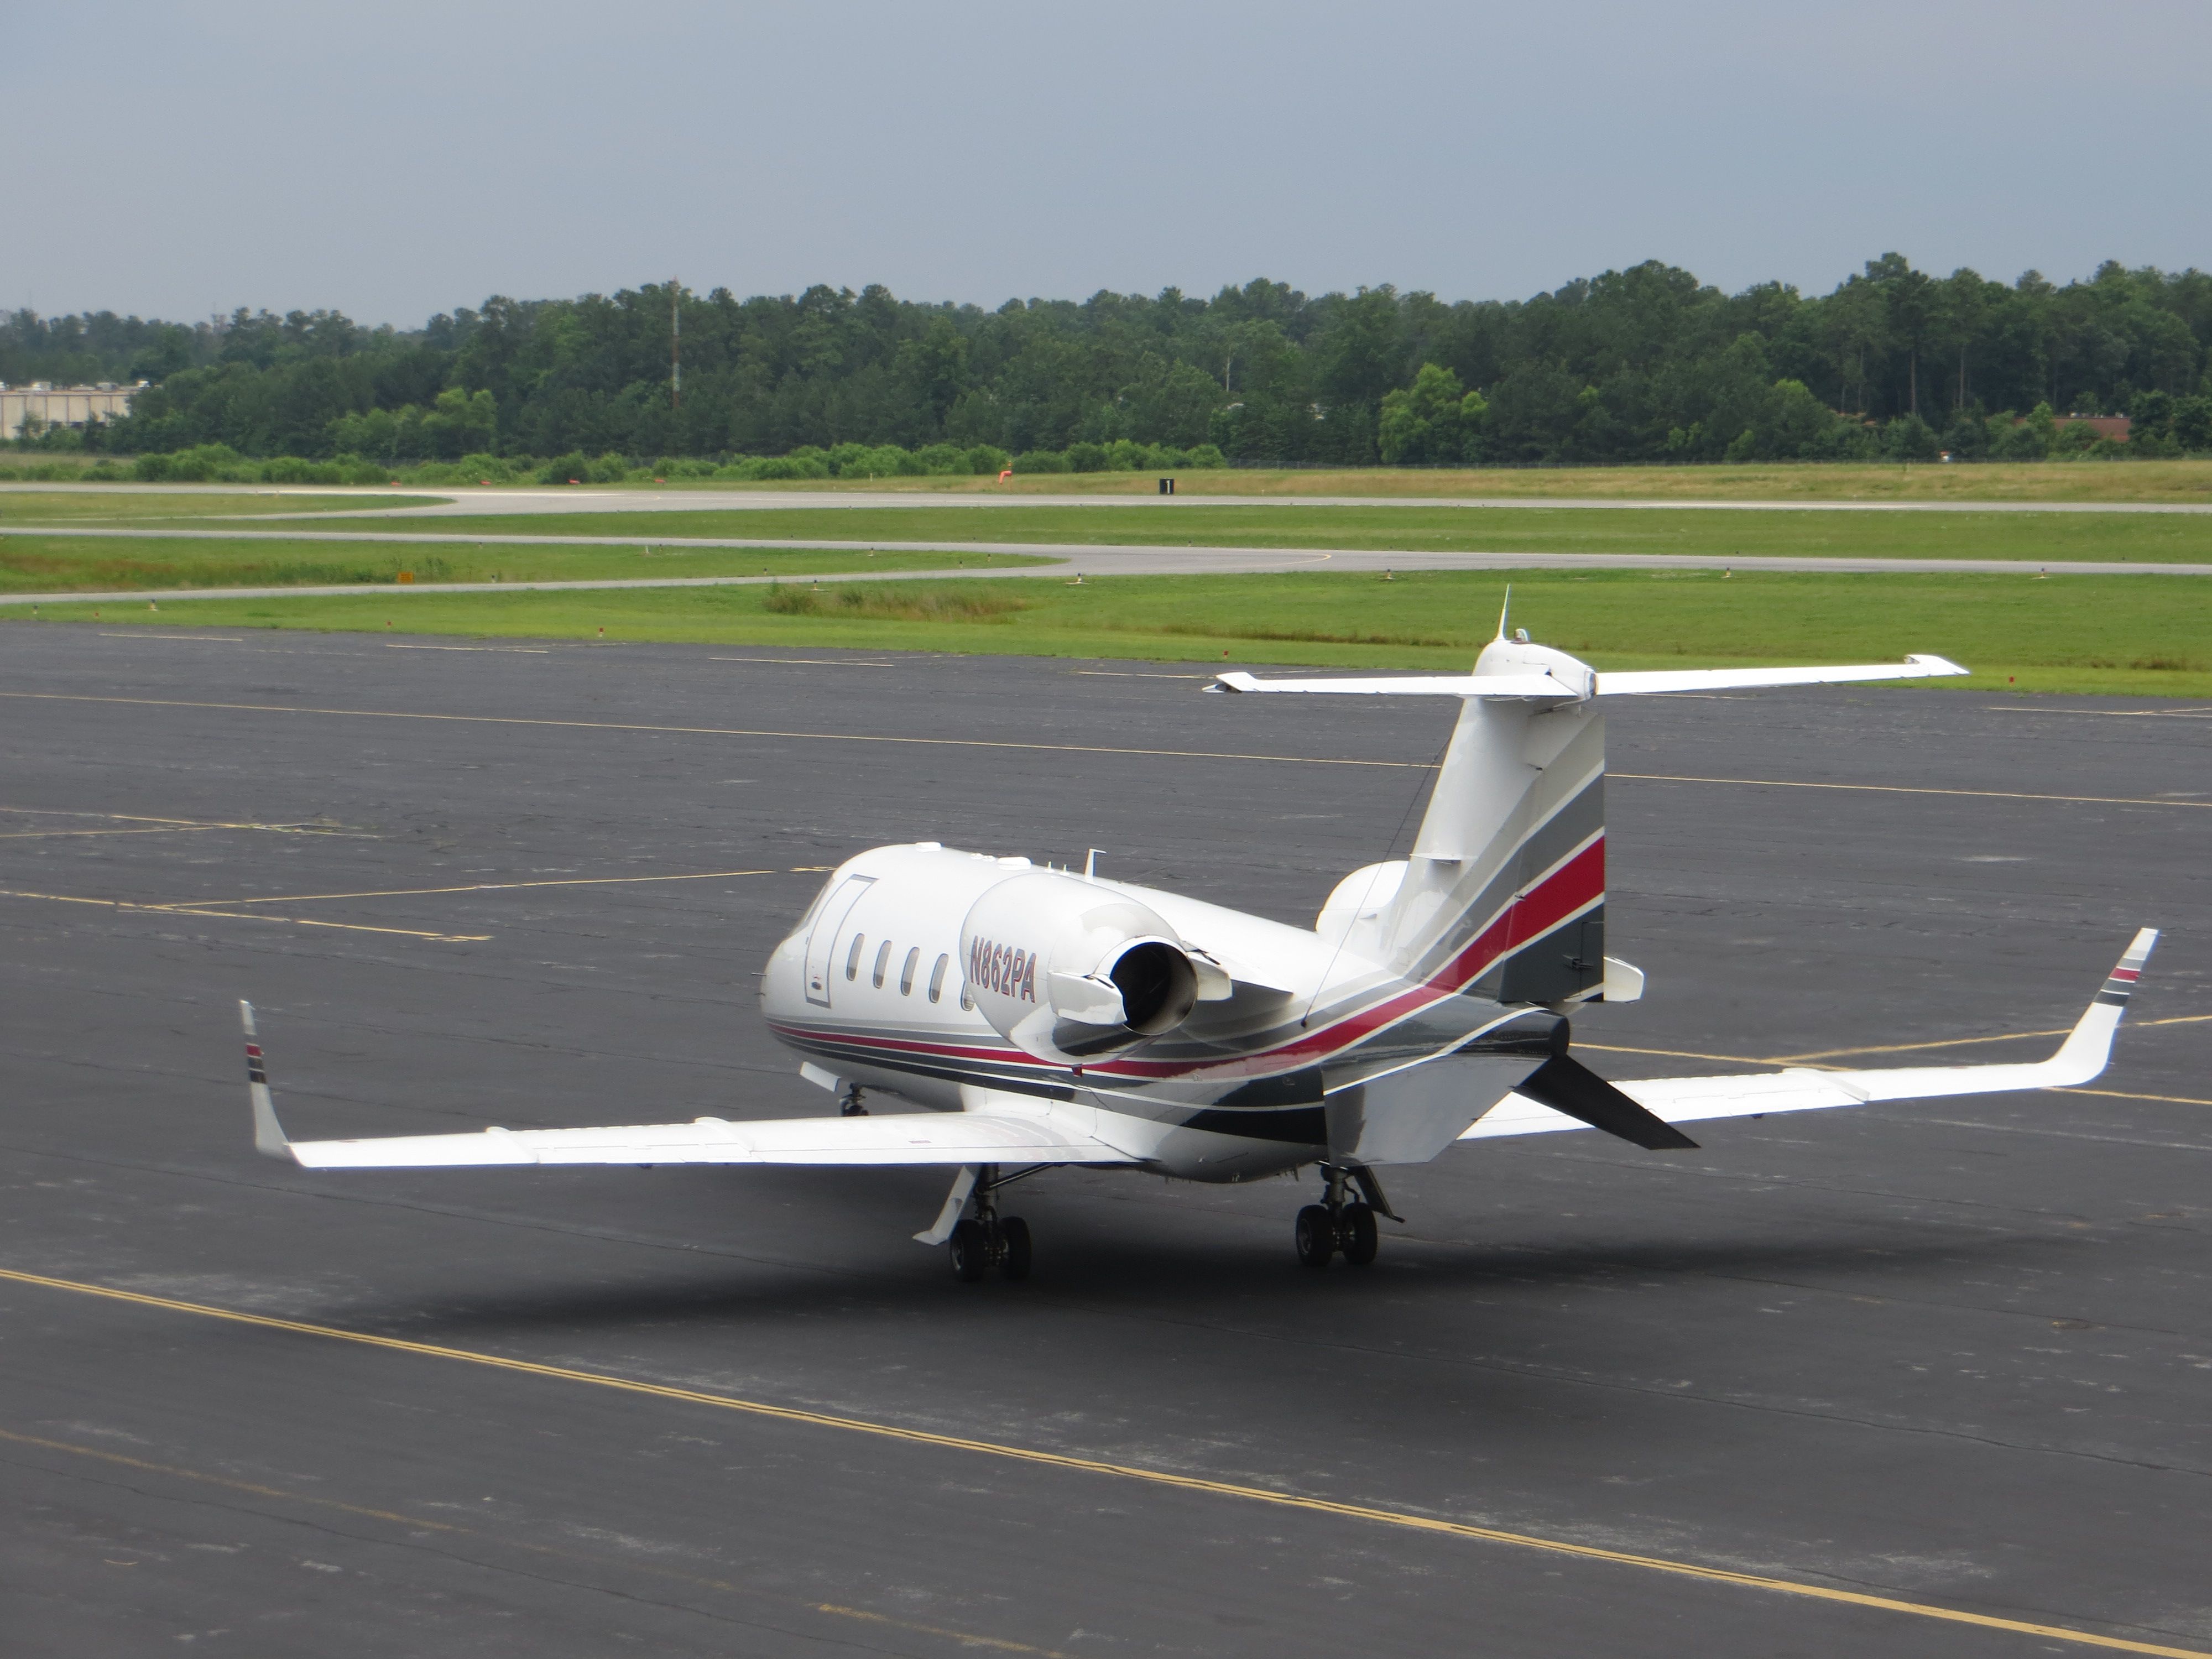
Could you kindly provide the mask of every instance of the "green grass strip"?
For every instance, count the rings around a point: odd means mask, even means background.
[[[1512,507],[1333,507],[1303,504],[1203,505],[1153,498],[1158,506],[772,508],[471,516],[465,533],[869,541],[918,541],[1313,548],[1504,553],[1607,552],[1704,556],[1983,559],[2212,563],[2212,514],[1993,512],[1861,512]],[[452,538],[453,520],[334,519],[328,526]]]
[[[421,591],[356,599],[175,602],[154,614],[127,601],[103,608],[101,623],[313,629],[486,636],[684,641],[810,649],[836,648],[1464,671],[1493,627],[1506,583],[1512,582],[1514,623],[1604,668],[1896,660],[1910,651],[1941,653],[1975,669],[1972,678],[1923,683],[1941,688],[2212,698],[2212,580],[2196,578],[1948,574],[1533,570],[1402,573],[1394,579],[1332,574],[1093,579],[1077,587],[1053,575],[972,582],[863,583],[819,596],[771,587],[463,595]],[[93,607],[79,603],[45,608],[44,621],[91,620]],[[34,626],[22,611],[8,610],[0,624]]]
[[[395,583],[403,570],[422,584],[451,581],[613,580],[719,575],[796,577],[855,571],[1001,568],[1047,562],[1019,555],[860,553],[818,549],[732,550],[662,548],[646,544],[612,547],[522,546],[453,542],[380,544],[241,539],[100,538],[10,533],[0,537],[0,593]]]

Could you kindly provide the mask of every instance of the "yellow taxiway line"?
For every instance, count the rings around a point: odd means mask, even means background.
[[[148,1308],[678,1402],[805,1426],[825,1429],[1435,1534],[1503,1545],[1710,1583],[2166,1659],[2212,1659],[2212,1651],[2164,1644],[1628,1552],[1370,1505],[1347,1503],[1202,1477],[787,1407],[608,1374],[204,1304],[1,1267],[0,1279]]]
[[[1642,775],[1608,771],[1607,779],[1781,788],[2049,802],[2053,803],[2142,805],[2212,810],[2212,800],[2156,798],[2116,798],[2021,792],[1767,779],[1664,775]]]
[[[242,905],[396,896],[430,896],[481,891],[499,891],[523,889],[689,881],[782,873],[777,869],[750,869],[620,878],[580,878],[485,883],[413,889],[319,893],[191,902],[191,908],[202,904]]]
[[[2035,1038],[2063,1037],[2070,1034],[2068,1028],[1838,1049],[1800,1055],[1759,1057],[1577,1042],[1577,1049],[1763,1067],[1804,1066],[1815,1070],[1840,1071],[1852,1069],[1823,1062],[1839,1057],[1880,1054],[1898,1054]],[[2082,1087],[2057,1087],[2048,1091],[2212,1107],[2212,1100]],[[2128,1023],[2136,1029],[2212,1022],[2212,1014],[2172,1017]]]
[[[676,735],[694,735],[824,742],[846,742],[1147,757],[1237,761],[1433,771],[1434,762],[1256,754],[1234,751],[1191,751],[1130,747],[846,732],[729,728],[285,705],[269,705],[52,693],[0,692],[0,698],[187,708]],[[1608,775],[1615,780],[2039,801],[2068,804],[2120,805],[2212,810],[2212,801],[2150,798],[2119,798],[1769,779],[1615,773]]]
[[[488,883],[424,888],[216,899],[157,903],[124,901],[0,888],[0,897],[21,898],[178,916],[245,920],[401,936],[441,943],[485,942],[493,935],[465,935],[277,915],[217,907],[303,902],[313,901],[436,895],[532,888],[686,881],[782,873],[777,870],[757,869],[639,877],[563,878],[537,881]]]
[[[0,896],[106,908],[114,910],[186,917],[231,919],[399,936],[442,943],[483,942],[490,939],[491,935],[455,935],[434,932],[337,922],[299,917],[199,908],[190,903],[164,904],[145,903],[20,890],[0,889]]]

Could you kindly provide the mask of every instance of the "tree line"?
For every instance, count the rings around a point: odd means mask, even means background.
[[[0,380],[150,380],[130,416],[77,441],[121,453],[172,453],[220,444],[240,456],[457,463],[464,457],[766,458],[860,447],[1065,459],[1073,447],[1142,446],[1258,465],[1440,465],[2045,454],[2097,441],[2059,416],[2130,414],[2139,454],[2212,449],[2212,275],[2105,264],[2091,277],[2057,285],[2032,270],[2008,285],[1965,270],[1936,277],[1892,252],[1819,296],[1771,283],[1729,294],[1656,261],[1571,283],[1524,301],[1449,301],[1387,286],[1311,296],[1265,278],[1204,298],[1181,293],[1010,301],[996,309],[902,301],[880,286],[747,298],[659,284],[568,300],[489,300],[407,331],[362,327],[337,312],[247,313],[191,325],[97,314],[46,319],[20,310],[0,323]],[[672,326],[680,314],[681,392],[672,376]]]

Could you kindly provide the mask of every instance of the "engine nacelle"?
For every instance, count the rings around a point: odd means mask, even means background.
[[[979,1009],[996,1030],[1035,1057],[1069,1065],[1114,1053],[1176,1029],[1188,1018],[1199,998],[1201,972],[1174,928],[1149,907],[1081,878],[1051,871],[1012,876],[988,890],[970,908],[961,927],[961,946],[969,990]]]

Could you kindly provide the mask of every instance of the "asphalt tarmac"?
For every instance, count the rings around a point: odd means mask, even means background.
[[[1653,1155],[1588,1133],[1472,1146],[1389,1182],[1401,1212],[1371,1270],[1299,1268],[1289,1224],[1311,1182],[1202,1189],[1118,1172],[1048,1172],[1017,1191],[1037,1241],[1031,1281],[965,1286],[907,1236],[932,1219],[944,1182],[904,1171],[499,1170],[310,1175],[251,1152],[234,1002],[254,999],[287,1126],[301,1137],[823,1111],[752,1009],[757,966],[834,862],[865,845],[912,838],[1064,860],[1304,921],[1342,872],[1405,845],[1449,710],[1200,695],[1204,667],[879,655],[11,629],[0,657],[0,1647],[15,1655],[1934,1655],[2212,1651],[2212,709],[1876,688],[1635,701],[1612,711],[1610,948],[1650,974],[1646,1000],[1577,1019],[1578,1052],[1610,1076],[1650,1076],[1876,1047],[1850,1065],[2033,1058],[2078,1014],[2138,924],[2166,927],[2106,1077],[2087,1091],[1971,1098],[1707,1126],[1699,1152]]]

